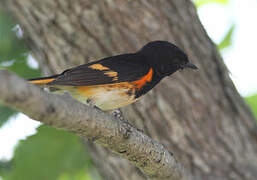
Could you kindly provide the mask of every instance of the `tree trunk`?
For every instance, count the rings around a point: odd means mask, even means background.
[[[190,0],[154,1],[143,0],[139,1],[125,1],[119,0],[105,1],[83,0],[6,0],[0,4],[7,6],[13,16],[21,26],[25,33],[25,38],[43,69],[44,74],[60,73],[66,68],[102,58],[108,56],[135,51],[148,42],[154,40],[167,40],[176,44],[186,52],[192,61],[199,67],[199,71],[180,71],[162,81],[157,87],[136,103],[122,109],[125,118],[147,134],[162,143],[179,158],[178,160],[188,169],[191,179],[257,179],[257,150],[256,141],[257,131],[254,117],[236,90],[229,76],[226,68],[214,44],[209,38],[199,21],[195,8]],[[145,179],[144,175],[126,161],[99,146],[89,144],[89,148],[93,158],[103,177],[114,180],[125,179]]]

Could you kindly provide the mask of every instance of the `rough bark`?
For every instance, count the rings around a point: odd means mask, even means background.
[[[133,123],[150,136],[162,143],[177,156],[184,166],[190,170],[190,176],[194,179],[255,179],[257,175],[257,166],[256,125],[251,112],[235,89],[224,64],[215,46],[206,33],[198,19],[195,8],[190,0],[157,1],[153,0],[130,1],[114,0],[107,1],[79,0],[74,1],[70,0],[5,0],[0,2],[6,6],[25,32],[26,39],[31,47],[34,54],[46,74],[60,72],[66,68],[111,55],[135,51],[148,41],[159,39],[173,42],[184,50],[199,68],[199,72],[178,72],[165,80],[152,91],[135,104],[122,109],[126,119]],[[102,148],[94,146],[89,146],[93,157],[100,171],[106,179],[146,179],[143,175],[125,161]]]

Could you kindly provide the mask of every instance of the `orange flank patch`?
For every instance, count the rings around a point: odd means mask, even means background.
[[[116,109],[127,105],[132,103],[136,101],[135,96],[135,85],[127,82],[120,82],[122,83],[117,83],[101,85],[90,86],[78,87],[76,93],[74,97],[83,103],[88,103],[87,100],[89,99],[91,104],[93,104],[104,111],[109,110]]]
[[[104,66],[100,64],[95,64],[88,66],[89,68],[99,70],[109,70],[109,68]]]
[[[55,80],[54,78],[49,78],[51,79],[45,79],[33,80],[29,81],[30,83],[37,84],[46,84]]]
[[[131,82],[124,82],[108,84],[99,85],[87,86],[80,86],[76,87],[75,92],[76,93],[72,96],[83,103],[87,103],[87,99],[91,101],[89,102],[95,105],[99,108],[103,110],[103,111],[115,109],[125,106],[132,103],[136,101],[135,95],[136,89],[139,89],[143,87],[147,82],[151,82],[153,75],[153,69],[151,68],[147,74],[139,79],[139,80]],[[110,77],[115,75],[116,76],[117,76],[116,72],[109,71],[105,72],[108,73]],[[117,77],[112,77],[115,78]]]
[[[135,81],[132,83],[136,85],[136,88],[141,89],[146,83],[151,81],[152,80],[153,72],[152,68],[150,68],[149,72],[144,76],[140,79],[136,81]]]
[[[84,95],[86,97],[94,96],[96,92],[97,89],[98,91],[98,89],[102,91],[104,88],[106,92],[107,91],[110,91],[120,89],[133,89],[134,87],[134,85],[130,83],[126,82],[122,82],[120,83],[109,84],[101,85],[85,86],[78,87],[78,91],[79,93]]]

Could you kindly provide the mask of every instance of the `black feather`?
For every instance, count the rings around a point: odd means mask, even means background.
[[[78,66],[65,71],[61,74],[53,81],[47,84],[50,85],[54,85],[75,86],[84,86],[99,85],[116,83],[123,82],[128,82],[135,81],[146,75],[150,68],[147,64],[143,63],[141,55],[136,54],[125,54],[121,55],[105,58],[101,60],[83,65]],[[109,70],[99,70],[90,68],[90,66],[95,64],[100,64],[105,67],[109,68]],[[117,77],[109,77],[106,73],[111,71],[117,72]]]

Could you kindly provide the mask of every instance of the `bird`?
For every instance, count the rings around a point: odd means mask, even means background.
[[[122,54],[104,58],[96,61],[74,67],[66,70],[61,73],[52,76],[29,79],[28,81],[36,85],[47,87],[69,92],[73,98],[85,104],[92,105],[104,111],[111,111],[133,103],[153,88],[164,78],[172,74],[181,69],[191,68],[192,69],[198,69],[198,67],[190,62],[187,55],[182,50],[172,43],[166,41],[162,41],[152,41],[146,44],[140,49],[137,52],[133,53]]]

